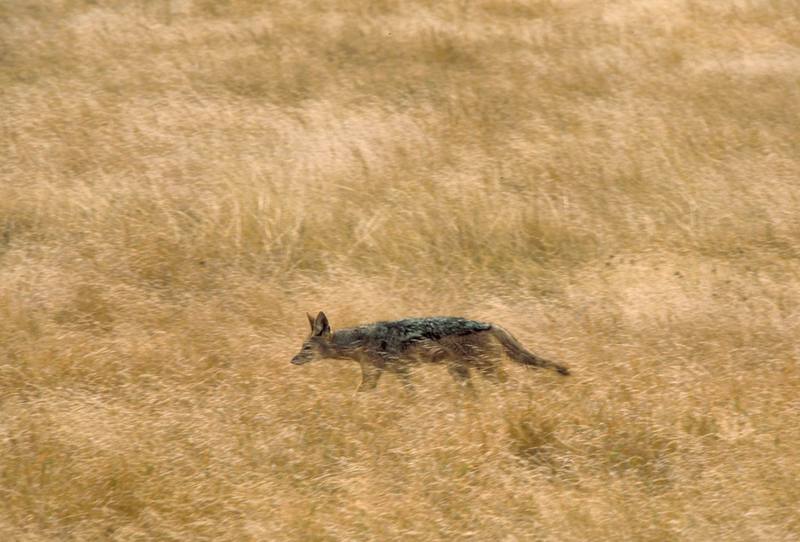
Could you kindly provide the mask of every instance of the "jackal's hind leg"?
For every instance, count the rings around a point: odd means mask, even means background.
[[[467,366],[458,364],[450,363],[447,368],[449,372],[456,382],[469,389],[473,388],[470,378],[469,368]]]
[[[477,368],[481,375],[488,380],[497,383],[503,383],[507,382],[508,378],[506,373],[498,363],[487,363],[478,364]]]
[[[477,334],[479,335],[469,336],[464,338],[457,344],[458,350],[458,354],[463,361],[465,366],[474,368],[485,378],[493,382],[499,383],[507,381],[507,377],[500,363],[502,352],[498,345],[486,340],[486,334]]]

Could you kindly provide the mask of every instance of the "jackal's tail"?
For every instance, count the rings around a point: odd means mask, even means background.
[[[526,365],[551,369],[562,375],[569,375],[570,373],[566,367],[542,358],[526,350],[519,341],[515,339],[512,335],[502,328],[498,326],[493,325],[492,330],[494,337],[496,337],[503,347],[507,355],[516,362]]]

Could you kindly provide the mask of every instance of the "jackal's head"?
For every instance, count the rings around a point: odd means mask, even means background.
[[[292,358],[291,363],[299,365],[325,358],[327,355],[332,334],[330,326],[327,318],[323,312],[319,312],[315,319],[309,313],[307,315],[311,329],[311,333],[302,346],[300,352]]]

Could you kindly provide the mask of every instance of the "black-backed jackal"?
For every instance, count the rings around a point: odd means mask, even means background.
[[[416,363],[444,363],[453,377],[460,383],[469,386],[470,368],[493,380],[504,381],[505,377],[500,362],[503,354],[516,362],[529,366],[552,369],[564,376],[570,371],[565,367],[539,357],[526,350],[510,333],[495,324],[479,322],[457,317],[439,317],[415,318],[374,323],[332,332],[325,313],[321,312],[315,317],[308,315],[311,332],[298,354],[290,362],[299,365],[325,358],[354,360],[360,364],[362,371],[362,381],[357,391],[374,389],[384,369],[396,374],[411,388],[409,366]]]

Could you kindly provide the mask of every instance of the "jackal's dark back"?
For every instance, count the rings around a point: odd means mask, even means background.
[[[403,350],[419,342],[427,340],[436,341],[449,336],[463,336],[491,329],[491,324],[466,319],[458,317],[426,317],[424,318],[411,318],[393,321],[382,321],[339,332],[348,332],[352,334],[348,339],[356,339],[366,343],[380,343],[383,349],[398,350]]]

